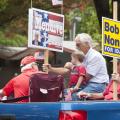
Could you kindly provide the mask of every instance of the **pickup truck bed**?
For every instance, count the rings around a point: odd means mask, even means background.
[[[74,111],[78,110],[86,111],[87,115],[87,120],[120,120],[120,102],[112,101],[102,101],[104,102],[96,101],[85,101],[83,102],[59,102],[53,103],[55,102],[49,103],[28,103],[23,104],[1,103],[0,106],[0,120],[3,120],[2,118],[8,117],[6,118],[8,119],[3,119],[6,120],[59,120],[59,112],[62,111]]]

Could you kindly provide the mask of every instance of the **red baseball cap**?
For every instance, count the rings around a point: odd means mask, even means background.
[[[21,66],[23,66],[29,64],[33,62],[36,62],[36,58],[35,60],[34,56],[28,56],[24,57],[21,61]]]

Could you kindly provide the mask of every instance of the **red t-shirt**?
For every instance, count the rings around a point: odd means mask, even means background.
[[[80,76],[84,76],[84,78],[85,80],[86,71],[85,67],[82,65],[80,66],[74,66],[72,70],[71,71],[69,85],[69,87],[71,87],[77,84],[78,80]],[[84,83],[85,81],[82,82]]]
[[[26,71],[22,73],[18,76],[12,79],[7,83],[3,89],[4,94],[7,96],[8,96],[13,92],[14,93],[14,97],[17,98],[25,96],[28,96],[29,94],[29,83],[30,77],[33,73],[37,72],[37,71],[33,69],[28,69],[30,70],[26,70]],[[28,102],[28,99],[24,99],[26,100],[19,101],[22,102]]]
[[[113,100],[113,80],[111,80],[109,84],[106,88],[104,92],[103,93],[104,99],[107,100]],[[120,94],[120,83],[117,88],[118,94]]]

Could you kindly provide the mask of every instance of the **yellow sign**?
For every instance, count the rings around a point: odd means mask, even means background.
[[[120,21],[116,21],[112,19],[110,19],[103,17],[102,20],[102,54],[107,56],[114,57],[120,57]]]

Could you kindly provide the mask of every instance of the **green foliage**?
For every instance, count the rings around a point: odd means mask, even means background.
[[[28,10],[30,7],[31,1],[29,0],[0,0],[0,27],[1,25],[0,32],[0,45],[15,46],[27,46],[27,42],[28,26]],[[95,9],[93,5],[93,0],[64,0],[64,15],[66,16],[65,19],[65,39],[69,39],[69,31],[71,28],[72,22],[75,16],[79,16],[81,17],[81,21],[77,23],[77,33],[85,32],[91,34],[94,40],[101,41],[101,37],[99,25]],[[52,6],[52,4],[51,0],[33,0],[33,7],[50,11],[58,13],[60,13],[61,9],[61,6]],[[74,9],[77,8],[79,9]]]
[[[5,32],[4,30],[4,32],[0,31],[0,45],[6,46],[10,46],[21,47],[26,45],[27,43],[27,38],[24,36],[18,34],[14,34],[9,32]]]
[[[94,6],[89,5],[82,11],[78,10],[80,9],[74,9],[76,10],[72,11],[67,15],[66,16],[70,23],[72,24],[72,21],[76,16],[81,18],[81,21],[79,22],[77,22],[77,29],[76,27],[77,31],[76,29],[77,34],[80,33],[84,33],[82,32],[90,34],[96,42],[101,42],[101,35],[100,28],[96,13]]]
[[[2,11],[6,8],[8,4],[8,0],[0,0],[0,11]]]

